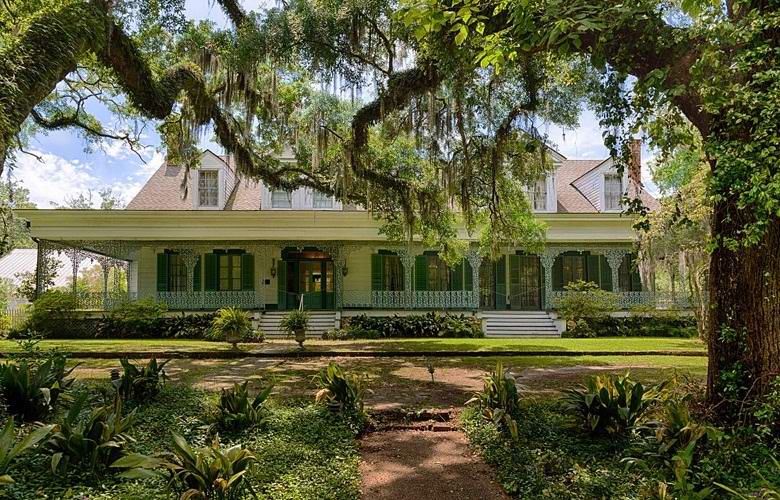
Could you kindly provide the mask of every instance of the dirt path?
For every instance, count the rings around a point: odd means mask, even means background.
[[[427,500],[470,500],[474,499],[503,500],[508,498],[495,481],[493,470],[470,451],[467,439],[463,433],[457,430],[438,432],[415,430],[393,430],[371,433],[364,437],[361,443],[362,498],[366,500],[415,500],[423,498]]]

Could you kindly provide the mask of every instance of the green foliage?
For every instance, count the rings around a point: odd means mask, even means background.
[[[79,307],[79,302],[77,297],[69,293],[57,290],[52,290],[46,292],[36,299],[33,303],[24,328],[31,331],[37,332],[47,337],[53,334],[56,336],[58,331],[69,331],[73,322],[76,317],[76,312]]]
[[[604,433],[612,434],[625,432],[640,423],[651,406],[663,398],[668,382],[646,387],[638,382],[631,380],[628,373],[624,376],[606,375],[597,375],[589,378],[587,385],[579,389],[570,389],[566,391],[564,399],[570,411],[579,418],[581,424],[590,432],[595,434]]]
[[[755,430],[765,439],[770,440],[774,439],[780,441],[780,376],[774,378],[770,385],[770,389],[761,402],[759,401],[753,413],[755,420]]]
[[[25,421],[35,421],[44,419],[56,406],[61,396],[73,383],[73,379],[65,379],[75,368],[66,369],[67,357],[55,353],[50,355],[40,363],[35,360],[23,358],[16,362],[7,362],[0,365],[0,389],[4,401],[10,413]]]
[[[12,478],[7,472],[12,461],[22,454],[34,448],[51,433],[54,427],[53,425],[44,426],[40,426],[29,432],[17,441],[13,417],[9,418],[7,423],[0,434],[0,485],[9,484],[14,482]]]
[[[213,320],[209,336],[213,340],[223,340],[232,344],[235,349],[237,344],[251,337],[252,329],[252,324],[248,313],[243,310],[232,307],[219,309]]]
[[[280,327],[289,334],[293,334],[297,330],[305,330],[307,329],[310,316],[308,312],[301,310],[291,310],[280,322]]]
[[[126,416],[122,415],[123,406],[121,398],[117,397],[113,404],[92,409],[84,420],[81,415],[87,404],[88,396],[85,392],[70,407],[63,422],[57,426],[49,438],[41,447],[51,458],[50,464],[52,472],[66,472],[70,466],[78,466],[95,473],[103,471],[127,453],[126,446],[135,441],[127,433],[135,423],[135,410]]]
[[[519,409],[519,398],[515,378],[509,371],[505,371],[503,364],[499,361],[490,375],[484,378],[483,389],[465,404],[478,403],[483,417],[508,432],[513,439],[518,439],[519,434],[517,423],[515,419]]]
[[[481,322],[478,318],[471,316],[448,314],[440,314],[433,311],[422,315],[395,316],[389,317],[359,315],[343,320],[344,326],[344,331],[338,334],[339,339],[366,339],[401,338],[484,338]]]
[[[120,397],[125,400],[132,400],[144,402],[154,398],[158,395],[162,384],[165,381],[166,375],[164,367],[171,360],[168,360],[158,363],[157,358],[152,357],[145,366],[139,367],[129,362],[128,358],[121,358],[120,361],[123,371],[119,379],[120,383],[117,390]]]
[[[691,316],[660,314],[636,314],[625,317],[615,317],[609,316],[597,318],[586,318],[584,326],[577,325],[573,331],[564,332],[564,337],[574,337],[583,336],[582,331],[591,332],[591,337],[660,337],[683,338],[695,338],[698,334],[696,317]]]
[[[130,469],[122,474],[126,477],[148,477],[147,469],[163,468],[168,471],[170,479],[168,484],[170,489],[182,499],[199,498],[210,500],[237,500],[245,497],[246,492],[255,496],[250,483],[246,477],[256,460],[255,456],[247,449],[239,445],[223,448],[216,439],[207,447],[195,449],[179,434],[173,433],[173,459],[169,461],[135,454],[126,456],[114,462],[112,467],[117,468]]]
[[[122,303],[111,312],[110,319],[114,322],[122,324],[122,328],[139,331],[144,331],[154,327],[167,311],[167,305],[162,302],[158,302],[151,298],[135,300]]]
[[[617,309],[618,298],[616,294],[601,289],[596,283],[579,280],[568,284],[564,287],[567,291],[564,297],[554,301],[553,306],[567,322],[567,328],[573,337],[596,337],[596,332],[590,324],[591,319],[600,319],[606,317],[611,312]]]
[[[274,385],[270,384],[258,393],[254,399],[250,399],[248,388],[248,381],[241,383],[235,383],[231,389],[222,389],[217,407],[219,412],[218,420],[221,427],[227,429],[241,429],[259,426],[266,422],[266,413],[263,406],[270,395]]]
[[[315,396],[316,402],[326,404],[331,410],[344,412],[351,415],[363,416],[364,412],[364,397],[368,390],[368,374],[346,373],[336,362],[330,362],[327,367],[321,369],[318,374],[314,377],[319,389]]]
[[[36,272],[31,271],[29,272],[17,273],[14,277],[20,281],[17,287],[17,294],[25,298],[30,302],[34,302],[36,298]],[[45,289],[50,289],[54,287],[56,277],[60,271],[61,265],[60,261],[55,257],[51,255],[47,255],[44,259],[45,267],[45,271],[42,277],[42,283]]]

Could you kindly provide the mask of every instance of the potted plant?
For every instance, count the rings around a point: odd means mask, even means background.
[[[251,334],[252,326],[251,320],[249,316],[245,311],[231,307],[220,309],[213,321],[211,328],[213,337],[224,340],[232,345],[233,349],[238,349],[238,343],[242,341]]]
[[[302,310],[292,310],[284,317],[280,323],[280,327],[287,332],[288,335],[293,335],[302,350],[309,319],[309,313]]]

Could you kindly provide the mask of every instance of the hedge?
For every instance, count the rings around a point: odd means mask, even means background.
[[[697,324],[694,316],[637,315],[636,316],[618,317],[586,318],[586,322],[590,330],[594,332],[596,337],[659,337],[690,338],[698,336]],[[566,331],[565,337],[579,337],[576,331]]]
[[[430,312],[422,315],[397,316],[385,317],[361,315],[343,319],[343,329],[324,333],[323,338],[332,340],[361,339],[406,338],[479,338],[484,337],[480,319],[470,316]]]

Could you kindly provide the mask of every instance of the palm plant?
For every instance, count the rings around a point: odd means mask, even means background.
[[[302,349],[305,339],[305,335],[309,320],[309,313],[301,309],[291,311],[280,321],[280,327],[290,335],[295,335],[295,339],[299,344]]]
[[[248,381],[241,383],[235,383],[231,389],[222,389],[218,405],[219,413],[219,423],[224,428],[241,428],[252,427],[260,425],[266,421],[262,411],[262,406],[268,398],[273,388],[273,384],[269,385],[257,394],[254,399],[250,399],[248,389]]]
[[[211,328],[214,336],[224,340],[232,344],[233,349],[238,349],[237,344],[251,335],[252,326],[250,317],[246,312],[240,309],[232,307],[227,307],[219,310],[212,323]]]

